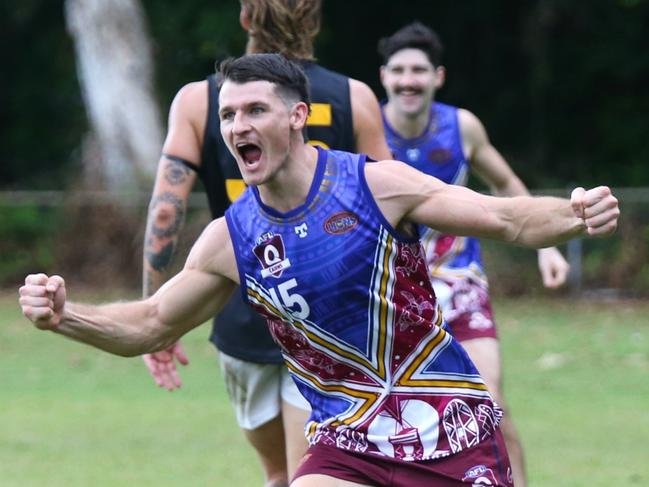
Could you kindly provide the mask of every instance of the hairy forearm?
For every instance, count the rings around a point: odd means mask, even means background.
[[[65,307],[61,323],[51,330],[56,333],[116,355],[125,356],[134,356],[162,349],[175,341],[175,337],[170,337],[170,330],[157,321],[157,306],[147,301],[140,302],[128,302],[97,306],[80,304],[68,302]]]
[[[517,196],[530,196],[530,192],[524,184],[518,177],[514,176],[506,179],[501,185],[497,186],[492,186],[491,189],[494,194],[498,196],[514,197]],[[539,253],[546,249],[544,248],[538,248]]]
[[[550,197],[515,197],[510,200],[506,213],[509,224],[507,230],[506,240],[521,246],[536,248],[550,247],[561,243],[585,233],[586,226],[583,220],[575,215],[569,201],[565,199]]]

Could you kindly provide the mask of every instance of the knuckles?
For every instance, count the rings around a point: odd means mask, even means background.
[[[32,274],[28,275],[25,279],[25,284],[27,285],[31,284],[40,285],[44,285],[46,284],[48,280],[48,276],[46,274],[42,273],[37,273],[39,274]]]

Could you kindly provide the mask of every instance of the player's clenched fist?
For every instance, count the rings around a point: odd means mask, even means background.
[[[587,232],[589,236],[607,236],[613,234],[617,227],[617,222],[620,212],[617,199],[612,194],[610,188],[604,186],[600,186],[587,191],[580,187],[572,191],[571,198],[571,203],[573,210],[577,216],[583,220],[587,228]]]
[[[22,313],[40,329],[53,329],[60,323],[66,299],[65,283],[62,277],[58,276],[48,276],[44,274],[31,274],[26,277],[24,286],[19,289],[19,302],[22,308]]]

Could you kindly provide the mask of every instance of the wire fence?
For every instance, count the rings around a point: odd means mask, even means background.
[[[619,230],[612,238],[600,240],[582,239],[573,239],[564,246],[565,255],[571,266],[569,289],[574,294],[595,293],[601,295],[649,295],[649,187],[613,188],[614,194],[618,197],[622,211]],[[28,208],[34,210],[35,225],[39,225],[54,213],[65,213],[63,220],[70,220],[88,214],[82,211],[109,207],[126,208],[132,213],[130,227],[132,232],[139,235],[133,239],[141,238],[150,193],[111,193],[103,191],[64,192],[60,191],[1,191],[0,196],[0,219],[8,219],[12,211]],[[491,279],[506,292],[524,292],[538,287],[534,252],[522,252],[507,246],[484,242],[485,259]],[[9,245],[14,252],[22,252],[26,263],[30,260],[19,244],[11,247],[9,242],[24,233],[25,222],[13,225],[0,221],[0,249],[5,256],[0,256],[0,281],[3,273],[3,258],[10,263],[9,268],[16,268],[15,259],[7,249]],[[209,220],[206,197],[202,192],[195,192],[190,195],[187,212],[202,215],[203,222]],[[570,191],[566,189],[553,189],[535,193],[567,197]],[[97,238],[89,233],[85,239]],[[135,245],[135,253],[142,250]],[[140,227],[136,232],[131,229]]]

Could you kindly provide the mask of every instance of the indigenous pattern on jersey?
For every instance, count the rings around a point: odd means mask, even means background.
[[[251,187],[225,213],[235,253],[245,301],[269,318],[270,331],[281,346],[288,368],[313,411],[305,429],[311,444],[325,444],[352,451],[372,453],[409,461],[447,456],[479,443],[493,433],[501,414],[465,351],[445,328],[428,275],[421,245],[417,240],[399,235],[382,216],[364,178],[365,157],[354,154],[320,149],[316,173],[305,204],[285,214],[263,204],[256,189]]]
[[[495,336],[492,313],[488,295],[488,284],[481,257],[479,241],[475,238],[444,235],[427,227],[420,227],[420,232],[429,268],[434,279],[434,287],[446,321],[450,323],[454,332],[460,328],[469,328],[462,331],[463,339],[483,334]],[[383,118],[387,141],[395,159],[402,161],[449,184],[466,186],[470,167],[464,155],[456,107],[437,102],[431,105],[428,125],[420,136],[410,139],[403,139],[389,123],[383,112]]]
[[[353,123],[348,78],[310,61],[302,61],[301,64],[309,81],[312,112],[307,121],[307,133],[312,144],[350,151],[354,149]],[[202,162],[198,174],[206,192],[213,218],[222,216],[228,206],[240,196],[246,188],[236,162],[220,135],[217,77],[212,74],[208,79],[208,111],[202,153]],[[264,320],[247,306],[235,295],[215,319],[210,339],[222,352],[241,360],[263,363],[282,363],[280,351],[270,336]]]

